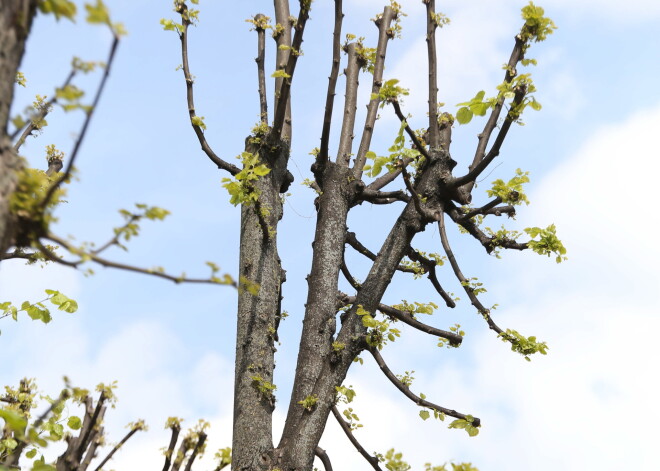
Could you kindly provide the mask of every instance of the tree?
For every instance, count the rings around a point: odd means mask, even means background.
[[[181,41],[182,63],[190,121],[203,152],[226,176],[224,183],[232,204],[241,206],[239,279],[218,276],[214,265],[210,279],[189,279],[155,271],[151,274],[173,280],[233,284],[238,294],[232,469],[311,470],[316,453],[330,470],[329,458],[317,447],[330,413],[337,419],[347,435],[375,470],[384,459],[388,469],[406,469],[395,451],[376,458],[363,449],[352,432],[353,415],[339,412],[338,401],[350,402],[355,392],[342,384],[347,372],[364,351],[372,355],[383,372],[401,392],[421,408],[421,418],[452,416],[450,427],[464,429],[471,435],[477,434],[481,419],[434,403],[410,391],[410,377],[394,375],[385,362],[380,350],[401,335],[394,322],[403,322],[440,340],[440,346],[459,347],[463,338],[459,325],[444,330],[419,321],[416,315],[432,313],[438,305],[404,301],[391,307],[381,301],[396,271],[427,277],[447,308],[456,307],[456,299],[442,287],[437,267],[447,262],[466,295],[491,330],[527,359],[534,353],[546,354],[546,344],[512,330],[500,328],[478,297],[484,289],[476,278],[465,276],[452,252],[446,231],[447,218],[476,239],[489,255],[504,249],[531,250],[563,260],[565,251],[553,228],[528,228],[529,242],[518,242],[522,234],[504,229],[496,231],[482,225],[485,217],[515,215],[515,206],[527,201],[522,188],[529,178],[521,170],[507,182],[497,179],[487,194],[491,200],[480,206],[471,206],[474,184],[499,154],[510,129],[527,107],[540,109],[531,77],[517,69],[535,62],[525,56],[532,42],[544,40],[554,27],[541,8],[530,4],[523,8],[523,26],[516,39],[496,96],[487,98],[483,90],[461,105],[456,115],[439,111],[435,31],[449,21],[436,10],[434,0],[425,0],[428,55],[428,119],[419,131],[412,128],[400,102],[407,92],[396,79],[384,79],[387,44],[401,33],[401,7],[395,1],[374,19],[379,33],[376,48],[367,47],[361,38],[342,36],[342,1],[336,0],[333,52],[320,147],[314,151],[313,180],[308,184],[318,192],[316,229],[307,301],[294,381],[284,431],[278,443],[273,443],[272,428],[275,354],[285,276],[278,253],[278,225],[283,213],[282,198],[294,178],[288,169],[292,137],[291,92],[312,1],[300,0],[297,18],[290,15],[288,0],[275,0],[274,24],[263,14],[250,19],[258,39],[257,66],[261,119],[247,138],[240,168],[219,157],[206,139],[206,125],[195,109],[194,82],[188,59],[189,27],[197,21],[196,1],[174,1],[177,20],[162,19],[163,28],[174,31]],[[89,261],[145,273],[150,271],[115,263],[100,256],[102,250],[131,237],[140,218],[160,219],[166,215],[160,208],[140,207],[138,212],[126,212],[127,221],[109,242],[96,249],[75,246],[48,230],[48,214],[57,201],[57,192],[70,173],[74,152],[65,171],[52,182],[41,179],[35,183],[44,191],[23,187],[30,171],[3,172],[2,194],[13,194],[1,201],[5,208],[0,214],[3,258],[44,258],[76,266]],[[368,249],[346,225],[349,212],[362,204],[403,205],[393,226],[378,252]],[[452,129],[476,116],[488,116],[466,174],[453,175],[457,164],[450,152]],[[380,156],[371,150],[377,115],[391,109],[402,123],[387,156]],[[344,51],[346,55],[346,95],[338,148],[333,159],[330,141],[335,93]],[[371,74],[371,94],[357,150],[353,147],[360,73]],[[264,61],[267,31],[271,32],[277,44],[272,119],[269,114]],[[444,255],[423,252],[412,245],[416,235],[437,224]],[[346,245],[372,262],[369,273],[362,283],[351,275]],[[10,81],[16,75],[26,33],[15,32],[13,41],[2,41],[17,56],[6,69]],[[27,24],[38,7],[61,14],[62,2],[25,2]],[[191,452],[188,469],[205,438],[203,428],[195,432],[196,439],[183,442],[182,457]],[[113,29],[115,38],[104,77],[105,81],[119,37],[119,27],[97,11],[95,19]],[[92,441],[87,437],[76,442],[75,459],[64,459],[73,470]],[[47,244],[54,243],[75,257],[74,261],[60,259]],[[2,153],[2,164],[9,168],[18,160],[12,149]],[[87,402],[88,427],[101,415]],[[170,458],[181,426],[173,420]],[[351,287],[352,294],[340,292],[340,272]],[[102,388],[98,411],[111,394]],[[91,106],[78,144],[81,140],[95,106]],[[19,200],[29,205],[12,209],[10,202]],[[8,110],[12,91],[1,97]],[[17,464],[22,449],[9,455]],[[398,182],[401,189],[385,190],[386,186]],[[89,401],[87,394],[77,395],[82,402]]]

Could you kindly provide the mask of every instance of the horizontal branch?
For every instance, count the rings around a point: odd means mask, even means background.
[[[359,194],[357,204],[359,204],[364,201],[374,204],[390,204],[398,201],[407,202],[411,200],[406,191],[400,190],[385,192],[365,189],[362,193]]]
[[[435,410],[444,414],[458,419],[471,420],[471,424],[475,427],[480,427],[480,419],[475,417],[471,419],[466,415],[456,411],[456,410],[446,408],[426,400],[412,393],[407,385],[397,378],[395,374],[390,370],[376,347],[370,346],[368,349],[374,358],[381,370],[394,385],[398,389],[407,397],[417,405]]]
[[[77,268],[88,261],[92,261],[107,268],[114,268],[127,271],[149,275],[164,279],[177,283],[195,283],[221,285],[229,285],[238,288],[238,284],[234,279],[230,282],[220,282],[211,278],[190,278],[183,276],[175,276],[155,270],[138,267],[111,261],[101,257],[93,252],[86,252],[82,254],[80,259],[76,261],[67,261],[57,256],[41,244],[39,244],[39,248],[49,260],[75,268]],[[81,251],[74,247],[67,241],[59,237],[52,234],[47,234],[44,238],[53,242],[61,246],[73,254],[77,254]]]
[[[346,237],[346,243],[352,247],[355,250],[371,260],[374,261],[376,260],[377,256],[357,240],[355,233],[351,232],[347,232]],[[413,268],[404,266],[405,265],[400,265],[397,269],[398,271],[416,274],[417,272]]]
[[[377,191],[381,189],[396,179],[400,175],[402,171],[401,169],[406,167],[414,160],[410,157],[403,159],[400,168],[391,172],[386,173],[375,180],[366,187],[365,191]]]

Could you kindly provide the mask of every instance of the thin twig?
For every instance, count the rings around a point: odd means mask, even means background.
[[[265,16],[262,14],[258,14],[254,17],[255,23],[255,28],[257,32],[258,40],[258,54],[256,60],[258,71],[259,94],[260,104],[260,118],[263,123],[268,124],[268,119],[266,85],[265,72],[264,68],[265,66],[265,29],[259,26],[260,22]]]
[[[378,459],[374,456],[369,454],[359,442],[355,437],[351,429],[349,424],[344,420],[336,405],[333,405],[332,412],[337,421],[341,427],[345,434],[357,450],[365,459],[372,467],[375,471],[383,471],[379,464]]]
[[[421,264],[433,286],[446,303],[447,307],[452,308],[456,308],[456,303],[442,287],[439,282],[436,271],[436,263],[435,261],[425,257],[416,250],[411,247],[410,248],[407,255],[411,260],[416,261]]]
[[[188,54],[188,28],[191,23],[186,15],[187,7],[184,2],[177,2],[182,19],[183,30],[179,35],[181,41],[182,61],[182,67],[186,84],[186,94],[189,117],[191,124],[203,151],[216,166],[220,169],[228,171],[231,175],[235,175],[240,172],[240,169],[234,165],[226,162],[215,154],[206,140],[201,125],[195,123],[196,114],[194,102],[193,84],[194,80],[190,72]]]
[[[134,426],[124,437],[118,444],[116,444],[113,448],[97,467],[94,471],[100,471],[101,469],[113,456],[136,432],[143,428]]]
[[[391,103],[396,114],[400,121],[406,123],[405,130],[408,135],[411,139],[416,148],[427,160],[427,162],[431,160],[428,152],[408,123],[407,120],[402,111],[398,100],[393,100],[389,103]]]

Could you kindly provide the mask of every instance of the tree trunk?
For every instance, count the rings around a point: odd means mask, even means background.
[[[36,8],[36,0],[0,0],[0,253],[4,253],[11,244],[14,227],[9,210],[9,197],[15,188],[17,180],[17,170],[21,167],[18,157],[14,151],[7,133],[7,127],[9,119],[9,113],[13,98],[16,74],[24,52],[25,44]]]

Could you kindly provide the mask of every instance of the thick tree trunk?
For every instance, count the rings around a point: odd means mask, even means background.
[[[285,170],[290,150],[286,143],[280,142],[275,145],[266,144],[255,150],[248,142],[248,151],[260,154],[260,160],[271,168],[270,173],[256,181],[254,185],[259,194],[258,204],[242,205],[239,272],[241,286],[239,290],[235,371],[234,413],[232,457],[232,470],[250,471],[270,468],[272,444],[272,415],[274,408],[274,396],[269,388],[273,381],[275,343],[280,316],[281,285],[285,279],[277,249],[277,225],[282,216],[282,205],[280,193],[290,180],[290,174]],[[256,293],[251,288],[258,289]]]
[[[19,160],[12,148],[7,132],[10,108],[12,104],[16,73],[24,52],[25,44],[36,8],[36,0],[0,0],[0,253],[4,253],[11,244],[14,226],[9,213],[9,197],[16,187],[17,171],[20,165]]]

